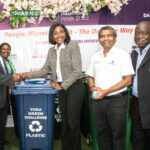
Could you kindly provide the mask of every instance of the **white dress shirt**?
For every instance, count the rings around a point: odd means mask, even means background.
[[[65,46],[63,42],[58,48],[58,45],[55,45],[56,52],[57,58],[56,68],[57,78],[57,82],[62,82],[62,78],[60,64],[60,56],[61,50],[65,48]]]

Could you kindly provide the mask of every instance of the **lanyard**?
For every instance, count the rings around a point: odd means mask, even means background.
[[[15,68],[10,59],[9,58],[6,62],[5,60],[7,68],[9,72],[10,75],[11,73],[11,75],[15,73],[16,73]]]

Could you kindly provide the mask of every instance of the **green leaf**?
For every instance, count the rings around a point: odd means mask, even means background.
[[[25,26],[24,25],[27,20],[27,18],[25,17],[19,17],[19,23],[21,26]]]
[[[5,16],[4,17],[5,14],[4,13],[0,13],[0,22],[2,22],[4,20]]]
[[[101,4],[102,8],[106,6],[105,2],[102,0],[101,0]]]
[[[17,28],[19,23],[19,19],[16,17],[10,17],[10,18],[7,23],[11,26],[12,29]]]
[[[11,8],[11,10],[17,10],[17,8],[14,8],[16,7],[12,5]]]
[[[90,5],[89,4],[86,8],[86,9],[88,13],[93,11],[94,10],[92,6]]]
[[[26,10],[30,10],[30,5],[28,5]]]

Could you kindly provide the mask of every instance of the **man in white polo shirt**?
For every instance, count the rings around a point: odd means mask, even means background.
[[[115,46],[116,40],[117,35],[113,28],[109,26],[106,26],[101,28],[98,34],[100,44],[102,45],[103,49],[97,52],[93,55],[89,66],[87,71],[89,86],[92,91],[97,91],[98,95],[93,98],[94,102],[94,114],[97,132],[97,135],[99,147],[100,150],[125,150],[126,125],[126,117],[128,101],[128,96],[126,91],[128,86],[132,83],[132,76],[134,72],[131,61],[130,55],[126,52],[120,49]]]

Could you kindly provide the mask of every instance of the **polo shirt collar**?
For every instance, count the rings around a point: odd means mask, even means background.
[[[113,45],[113,46],[108,53],[109,55],[115,53],[116,52],[115,45]],[[100,52],[100,55],[104,56],[103,51],[104,53],[104,49],[103,48]]]

